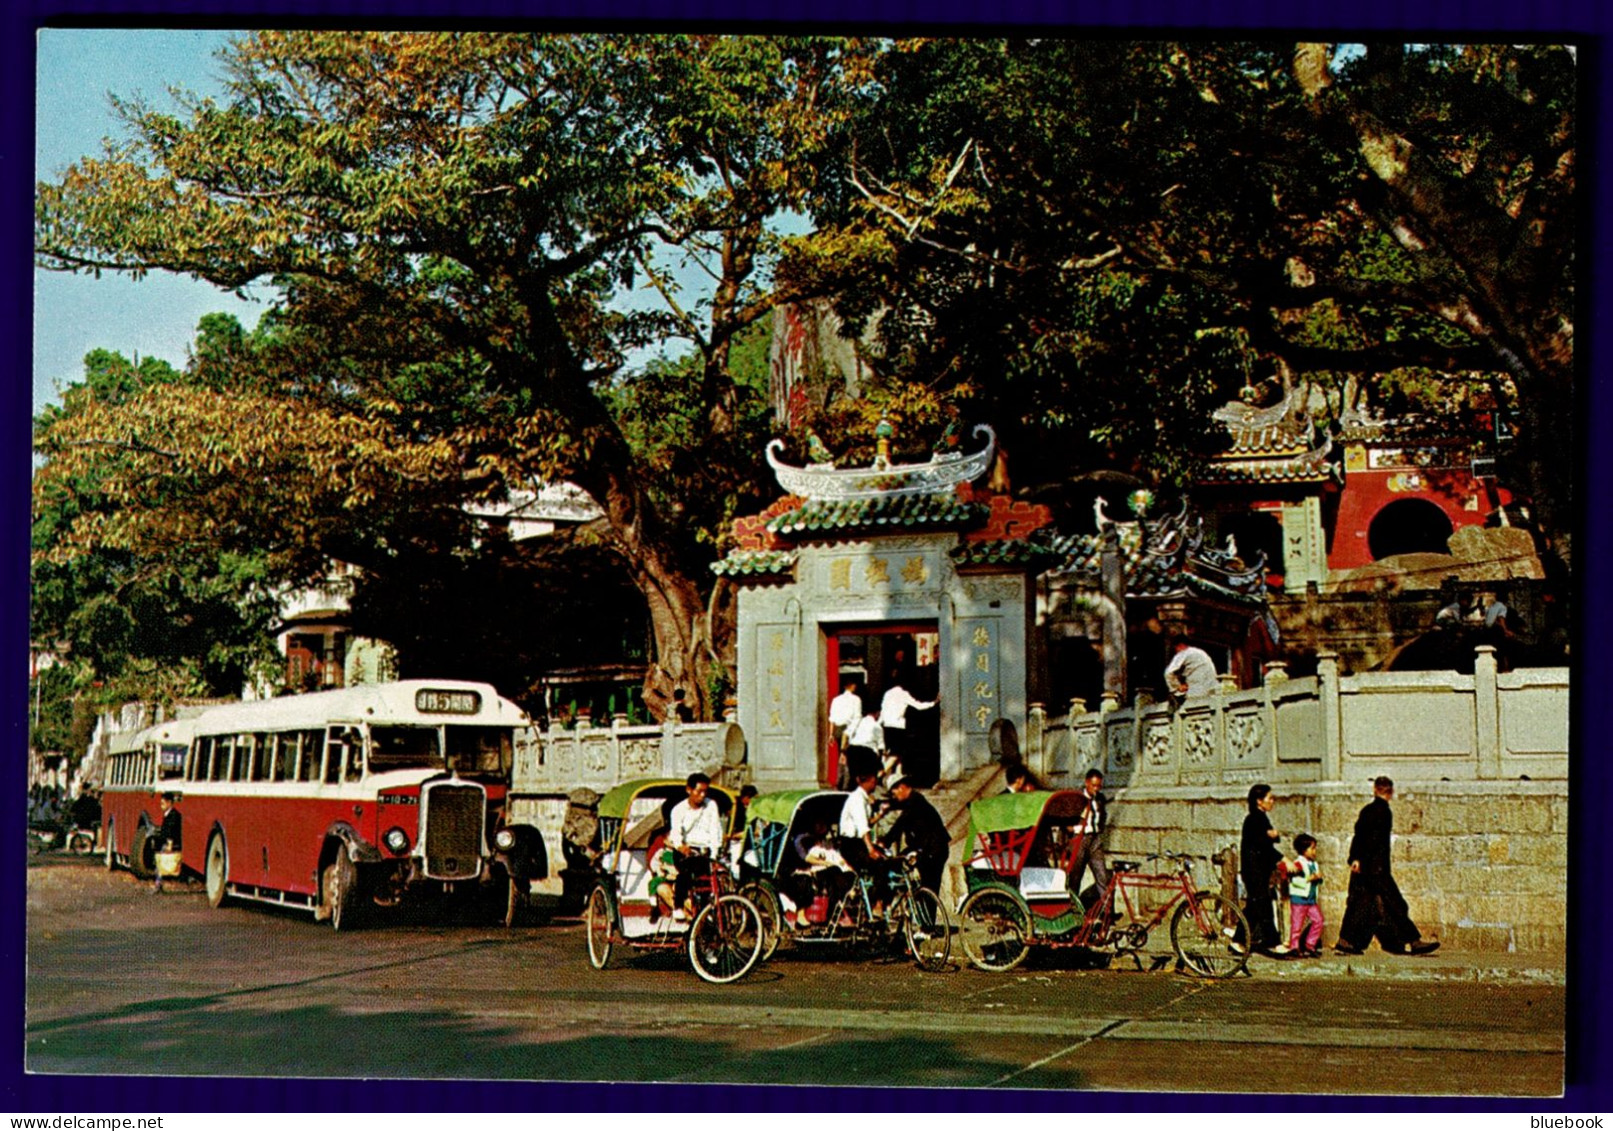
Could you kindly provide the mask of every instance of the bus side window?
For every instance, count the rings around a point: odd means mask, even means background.
[[[326,754],[324,768],[324,781],[328,783],[339,783],[344,754],[341,728],[331,727],[328,731],[326,745]]]
[[[354,728],[347,728],[344,737],[347,752],[345,773],[348,781],[357,781],[363,778],[363,738],[361,732]]]
[[[215,736],[209,776],[211,781],[221,781],[227,779],[229,764],[232,755],[233,745],[233,739],[229,736]]]
[[[271,735],[259,732],[253,736],[253,756],[250,776],[250,780],[257,782],[270,781],[272,766]]]
[[[319,781],[322,734],[318,731],[302,731],[300,735],[300,747],[298,780],[306,782]]]
[[[274,780],[279,781],[292,781],[296,780],[297,736],[294,732],[281,732],[276,735]]]

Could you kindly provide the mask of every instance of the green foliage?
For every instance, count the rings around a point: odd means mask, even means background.
[[[900,41],[877,60],[862,108],[835,141],[846,175],[822,183],[812,199],[821,230],[780,267],[796,285],[829,288],[854,334],[877,322],[886,371],[945,396],[962,416],[992,420],[1014,458],[1016,483],[1055,481],[1100,465],[1179,482],[1211,448],[1206,414],[1248,382],[1276,377],[1339,386],[1348,374],[1399,402],[1440,408],[1475,382],[1512,387],[1543,451],[1536,466],[1516,469],[1537,491],[1566,497],[1562,405],[1572,369],[1573,61],[1562,48],[1488,45],[1413,49],[1381,43],[1332,71],[1325,45],[980,39]]]

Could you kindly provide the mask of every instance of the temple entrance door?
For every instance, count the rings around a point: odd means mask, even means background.
[[[938,622],[919,622],[824,626],[829,698],[839,695],[844,678],[858,679],[864,709],[877,711],[887,690],[898,682],[918,701],[935,702],[940,683]],[[939,776],[939,707],[906,712],[907,732],[889,744],[904,755],[904,770],[920,788],[935,784]],[[822,781],[832,786],[839,772],[838,750],[826,756]]]

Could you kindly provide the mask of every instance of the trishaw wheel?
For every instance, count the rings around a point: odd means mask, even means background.
[[[926,888],[916,888],[908,895],[901,896],[893,908],[893,914],[899,917],[909,952],[920,968],[929,971],[945,970],[950,954],[952,926],[950,916],[936,894]]]
[[[783,926],[783,909],[776,893],[770,884],[764,881],[755,881],[741,888],[739,894],[751,901],[758,911],[761,921],[763,936],[763,943],[760,961],[767,962],[776,952],[781,941]]]
[[[980,969],[997,972],[1011,970],[1022,962],[1028,950],[1030,935],[1029,912],[1011,892],[987,888],[974,893],[966,899],[960,909],[960,939],[969,962]]]
[[[597,969],[605,969],[611,959],[615,922],[615,909],[610,895],[603,886],[596,886],[589,897],[585,915],[586,921],[588,954],[591,965]]]
[[[751,901],[739,895],[722,895],[704,907],[696,917],[689,932],[688,953],[693,968],[703,980],[717,984],[732,983],[747,974],[760,958],[763,947],[763,927],[760,912]]]
[[[1188,970],[1203,977],[1220,978],[1236,975],[1247,967],[1249,926],[1242,912],[1235,904],[1216,893],[1199,892],[1176,908],[1170,927],[1171,941],[1177,956]]]

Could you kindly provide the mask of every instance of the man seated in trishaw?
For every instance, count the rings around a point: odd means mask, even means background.
[[[624,935],[629,939],[668,931],[681,932],[697,908],[695,896],[706,885],[695,881],[709,874],[712,853],[721,849],[736,800],[730,791],[712,785],[705,774],[694,774],[684,781],[649,779],[625,782],[608,791],[599,804],[599,869],[613,880],[612,892]]]
[[[693,774],[686,782],[647,780],[624,783],[607,792],[599,804],[599,852],[596,881],[584,913],[589,960],[596,969],[605,969],[618,942],[643,950],[686,949],[694,970],[708,982],[728,983],[744,976],[761,957],[765,933],[759,909],[723,886],[730,881],[722,853],[735,800],[727,791],[713,788],[704,774]],[[663,893],[670,887],[674,897],[668,902]],[[669,810],[663,807],[668,799],[677,802]]]
[[[848,795],[842,791],[808,789],[763,794],[751,804],[741,859],[742,890],[761,908],[771,927],[804,928],[824,923],[855,881],[831,835]]]

